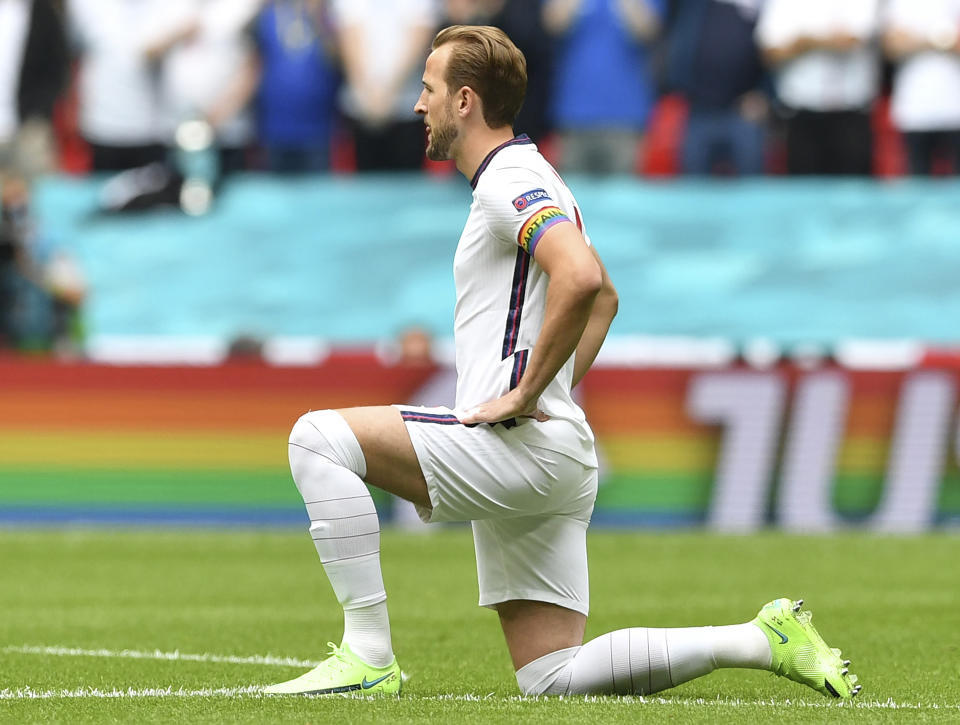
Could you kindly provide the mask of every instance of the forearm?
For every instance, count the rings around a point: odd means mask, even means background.
[[[560,35],[566,32],[571,25],[582,4],[582,0],[547,0],[543,8],[543,25],[549,34]]]
[[[208,122],[215,128],[232,118],[246,106],[254,95],[259,82],[261,69],[258,57],[251,51],[239,72],[234,75],[231,81],[206,114]]]
[[[769,66],[778,66],[792,59],[817,47],[816,41],[812,38],[806,37],[796,37],[788,43],[776,46],[765,47],[762,52],[764,59]]]
[[[788,43],[779,46],[766,48],[763,52],[764,58],[769,65],[779,65],[811,51],[820,50],[843,53],[847,53],[867,44],[867,40],[852,34],[840,31],[827,36],[798,36]]]
[[[360,90],[366,86],[367,80],[365,67],[367,50],[362,31],[356,25],[350,25],[340,29],[337,38],[343,65],[343,71],[347,84],[352,88]]]
[[[397,93],[403,88],[414,67],[422,63],[425,48],[429,48],[433,38],[433,27],[425,25],[412,29],[406,37],[406,44],[392,67],[392,74],[386,85],[390,93]]]
[[[620,0],[619,7],[622,18],[629,32],[639,40],[647,42],[656,38],[660,31],[660,22],[655,12],[647,0]]]
[[[149,62],[157,62],[171,49],[180,42],[188,40],[198,32],[199,24],[196,17],[191,16],[186,18],[177,26],[161,35],[148,39],[143,48],[143,53]]]
[[[895,28],[890,30],[884,35],[883,42],[884,49],[888,57],[894,61],[899,61],[911,55],[926,51],[957,52],[960,39],[956,31],[952,29],[947,29],[940,35],[925,37]]]
[[[595,247],[590,246],[590,251],[600,271],[601,287],[594,301],[590,316],[576,349],[573,378],[571,388],[576,387],[592,365],[605,339],[612,321],[617,314],[619,303],[618,293]]]
[[[608,294],[606,290],[601,290],[594,302],[590,316],[576,349],[575,356],[573,379],[571,387],[576,387],[593,364],[606,337],[613,319],[616,315],[618,304],[616,294]]]
[[[595,300],[604,287],[605,273],[595,251],[587,245],[578,227],[571,222],[563,222],[551,227],[535,245],[534,258],[546,274],[548,279],[543,321],[525,370],[516,387],[498,398],[465,411],[461,420],[466,424],[502,421],[519,416],[545,420],[548,413],[538,410],[538,401],[546,388],[575,353],[590,319]]]
[[[564,365],[577,350],[590,320],[594,302],[599,290],[596,286],[552,279],[548,287],[544,321],[532,354],[517,389],[522,398],[534,405],[543,392]]]

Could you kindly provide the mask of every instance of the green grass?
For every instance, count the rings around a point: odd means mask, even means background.
[[[836,722],[955,722],[960,720],[960,650],[956,535],[886,538],[859,535],[807,538],[768,534],[740,538],[678,533],[592,533],[590,548],[593,602],[587,637],[626,626],[677,626],[746,621],[766,601],[779,595],[805,598],[825,639],[851,658],[865,688],[858,704],[839,705],[788,681],[755,671],[720,671],[652,698],[521,700],[494,613],[477,607],[472,544],[468,530],[457,527],[422,536],[389,532],[383,535],[383,560],[397,651],[410,678],[399,701],[266,697],[250,694],[92,698],[90,690],[169,688],[186,691],[241,687],[286,679],[303,668],[271,665],[29,653],[24,646],[250,656],[269,654],[311,660],[323,658],[327,641],[340,639],[340,613],[306,534],[280,532],[64,531],[0,531],[0,722],[437,722]],[[23,688],[40,693],[88,695],[26,700]],[[910,706],[902,709],[878,706],[883,702]]]

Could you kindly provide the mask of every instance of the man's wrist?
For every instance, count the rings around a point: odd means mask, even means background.
[[[538,392],[531,390],[529,385],[525,385],[522,378],[520,382],[513,390],[514,395],[524,404],[524,407],[535,407],[542,391]]]

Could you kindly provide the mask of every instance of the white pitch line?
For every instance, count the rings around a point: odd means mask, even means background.
[[[725,699],[641,697],[604,698],[592,697],[569,697],[565,698],[541,698],[555,702],[575,703],[582,702],[599,702],[629,706],[636,704],[653,704],[686,707],[753,707],[784,708],[795,707],[819,709],[894,710],[933,711],[944,710],[960,710],[960,704],[918,703],[897,702],[891,699],[885,701],[831,702],[818,703],[799,701]],[[71,690],[53,690],[39,691],[29,688],[7,689],[0,690],[0,700],[95,699],[178,698],[211,698],[215,697],[236,698],[261,698],[284,697],[263,694],[258,686],[232,688],[176,689],[172,688],[122,689],[79,688]],[[494,701],[534,703],[538,698],[481,696],[469,694],[431,696],[403,696],[405,700],[428,702],[477,702]]]
[[[686,707],[788,707],[878,710],[937,710],[960,711],[960,704],[944,703],[897,702],[891,698],[884,701],[857,700],[841,702],[833,701],[813,702],[785,700],[760,700],[650,697],[628,696],[619,698],[588,696],[569,696],[558,700],[567,702],[648,703]],[[75,656],[120,658],[299,667],[314,667],[318,662],[267,655],[241,656],[155,651],[91,649],[72,648],[59,646],[41,646],[24,645],[3,647],[0,651],[4,653],[56,656]],[[181,688],[115,689],[84,688],[38,691],[31,688],[0,689],[0,701],[6,700],[90,698],[99,699],[182,697],[187,698],[222,697],[232,698],[247,697],[274,697],[261,692],[260,686],[212,688],[188,690]],[[451,701],[478,702],[492,700],[532,702],[541,698],[525,698],[520,696],[498,697],[492,695],[450,694],[432,696],[404,695],[404,699],[423,701]]]
[[[314,661],[268,655],[243,656],[219,655],[206,653],[198,654],[183,653],[178,651],[168,652],[158,650],[148,651],[126,650],[90,649],[73,648],[58,646],[39,646],[24,645],[2,647],[2,653],[27,654],[40,655],[143,659],[213,663],[243,664],[277,666],[302,667],[313,668],[319,663]]]
[[[219,697],[239,697],[247,695],[256,695],[260,693],[260,685],[240,688],[212,688],[192,690],[165,688],[133,689],[120,689],[80,688],[72,690],[57,690],[37,691],[30,688],[6,689],[0,691],[0,700],[37,700],[87,698],[100,699],[153,698],[181,697],[186,698]]]

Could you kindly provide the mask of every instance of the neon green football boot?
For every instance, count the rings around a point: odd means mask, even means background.
[[[269,694],[294,694],[317,695],[339,694],[353,696],[396,695],[400,693],[402,684],[401,671],[396,658],[386,667],[378,668],[368,665],[353,653],[345,642],[339,646],[328,642],[331,649],[329,657],[312,670],[292,680],[265,687],[262,692]]]
[[[752,622],[766,634],[771,645],[772,657],[771,667],[776,674],[812,688],[825,695],[845,699],[852,698],[860,692],[862,686],[857,684],[858,677],[849,673],[849,660],[842,660],[840,649],[830,648],[812,625],[812,612],[801,610],[802,599],[795,602],[785,597],[766,604]]]

